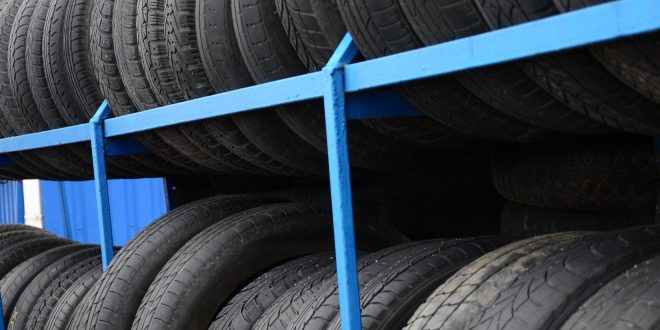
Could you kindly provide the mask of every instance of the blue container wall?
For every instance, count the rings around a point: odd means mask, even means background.
[[[44,227],[48,230],[62,236],[71,238],[84,243],[99,243],[99,236],[94,181],[74,182],[64,182],[42,181],[41,184]],[[114,244],[118,246],[124,245],[128,240],[148,224],[166,212],[167,208],[164,181],[160,179],[137,179],[133,180],[109,180],[109,192]]]
[[[0,223],[4,224],[9,223],[24,223],[24,211],[23,188],[21,181],[12,181],[0,180]]]

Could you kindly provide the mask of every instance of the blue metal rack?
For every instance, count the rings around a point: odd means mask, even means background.
[[[105,157],[146,152],[130,135],[140,132],[231,114],[317,98],[324,99],[338,279],[342,325],[347,329],[361,328],[349,160],[347,142],[347,119],[362,119],[376,117],[416,114],[416,112],[395,96],[386,92],[369,92],[357,95],[353,93],[390,85],[441,75],[633,35],[660,30],[660,0],[622,0],[537,21],[454,41],[354,64],[349,64],[358,52],[349,35],[343,40],[325,68],[321,71],[184,102],[121,117],[108,119],[110,110],[105,101],[90,123],[20,136],[0,139],[0,165],[12,164],[3,154],[7,153],[91,141],[97,199],[99,206],[98,219],[102,240],[103,264],[106,268],[113,255],[105,163]],[[4,328],[0,321],[0,330]]]

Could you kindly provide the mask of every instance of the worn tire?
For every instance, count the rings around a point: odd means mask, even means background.
[[[315,301],[321,290],[326,284],[335,280],[336,268],[333,264],[318,271],[288,290],[275,301],[271,305],[259,318],[253,328],[259,330],[266,329],[279,330],[290,329],[293,323],[300,315],[303,311],[303,307],[307,306]],[[363,267],[402,250],[409,249],[413,249],[424,244],[430,243],[428,241],[415,241],[406,243],[395,245],[359,258],[358,263],[359,267]]]
[[[441,285],[437,287],[415,311],[405,328],[410,330],[423,329],[440,329],[444,328],[459,329],[466,328],[472,317],[497,297],[498,289],[505,287],[532,267],[549,256],[569,246],[579,239],[586,238],[594,233],[569,232],[540,236],[508,244],[483,256],[464,267]]]
[[[284,28],[288,32],[295,30],[295,34],[287,33],[292,44],[302,43],[304,47],[293,47],[298,51],[298,56],[305,64],[310,71],[315,71],[323,67],[334,52],[336,47],[347,32],[335,1],[313,0],[275,0],[284,25],[291,28]],[[469,139],[456,132],[425,116],[412,117],[386,118],[363,120],[362,123],[384,135],[405,143],[420,147],[433,149],[460,148],[464,146]],[[310,63],[305,63],[308,59]]]
[[[86,295],[90,289],[102,275],[102,271],[100,268],[90,269],[90,270],[75,281],[60,298],[54,307],[47,321],[45,328],[48,329],[64,330],[75,311],[81,301]]]
[[[8,232],[23,230],[33,231],[40,232],[47,234],[51,234],[51,233],[40,228],[32,226],[21,224],[1,224],[0,227],[0,234]]]
[[[108,101],[114,113],[118,115],[124,115],[161,106],[155,98],[148,83],[144,78],[144,72],[140,60],[140,54],[137,50],[136,13],[136,1],[130,1],[120,4],[116,1],[94,2],[93,21],[98,23],[93,25],[90,35],[92,61],[95,67],[95,72],[101,91]],[[138,139],[160,158],[180,167],[182,169],[164,169],[171,172],[182,172],[186,171],[203,172],[203,168],[190,160],[167,142],[179,137],[172,136],[178,134],[177,128],[170,128],[151,133],[139,134]],[[117,27],[118,23],[123,26]]]
[[[32,230],[13,230],[0,234],[0,249],[5,249],[10,247],[15,244],[23,242],[27,240],[38,238],[55,238],[55,236],[50,234],[50,233]]]
[[[136,112],[136,108],[131,100],[138,97],[136,90],[127,91],[126,80],[123,81],[116,64],[121,63],[127,63],[128,59],[118,49],[118,44],[112,40],[115,29],[113,25],[113,7],[114,1],[93,1],[90,19],[91,23],[89,40],[90,58],[99,87],[101,93],[110,105],[113,113],[117,115],[122,115]],[[157,135],[150,132],[137,135],[141,143],[159,158],[152,158],[149,166],[165,173],[180,174],[189,170],[197,170],[193,163],[183,157]],[[125,42],[135,42],[135,35],[131,38]],[[135,24],[134,18],[131,23]]]
[[[544,90],[532,79],[525,72],[518,64],[503,64],[456,74],[454,76],[459,82],[480,98],[495,108],[512,117],[548,130],[576,134],[599,134],[616,131],[564,105],[549,93]],[[486,32],[491,30],[473,0],[453,1],[398,1],[415,33],[425,45],[432,45]]]
[[[77,269],[82,265],[87,266],[91,263],[89,258],[96,258],[100,256],[100,248],[97,246],[87,246],[87,247],[67,255],[50,264],[34,278],[21,294],[15,307],[11,313],[10,320],[7,327],[9,329],[35,329],[27,327],[26,323],[32,310],[37,306],[36,304],[42,294],[50,289],[50,285],[59,281],[58,277],[62,274]]]
[[[11,48],[8,55],[8,63],[9,83],[16,101],[18,111],[13,113],[13,126],[18,134],[25,134],[43,131],[50,129],[38,104],[30,86],[30,73],[28,67],[28,50],[29,35],[40,31],[30,31],[29,27],[36,27],[31,17],[46,13],[42,11],[47,8],[39,7],[39,0],[24,0],[18,9],[10,35]],[[76,145],[40,153],[48,158],[50,164],[61,171],[64,177],[76,179],[87,179],[93,177],[91,157],[82,152],[80,146]]]
[[[660,39],[657,33],[653,33],[597,45],[589,48],[590,52],[613,74],[633,89],[656,103],[660,104],[660,59]],[[575,10],[611,1],[612,0],[560,0],[554,3],[562,12]]]
[[[159,328],[166,326],[177,328],[182,327],[193,329],[207,328],[213,320],[217,311],[229,300],[229,295],[239,289],[258,274],[278,263],[294,257],[331,250],[332,239],[329,212],[312,207],[293,203],[285,203],[255,208],[229,218],[206,229],[189,241],[168,261],[151,285],[136,315],[133,327],[138,329]],[[394,243],[402,238],[397,234],[385,233],[380,225],[370,224],[366,221],[357,221],[357,241],[365,250]],[[262,247],[268,241],[268,250]],[[225,279],[217,282],[218,277]]]
[[[632,267],[602,287],[593,295],[562,325],[562,329],[655,329],[660,325],[660,316],[657,312],[660,301],[660,256],[655,256]]]
[[[466,264],[488,252],[508,243],[510,239],[495,237],[429,242],[410,249],[403,249],[390,255],[380,257],[374,262],[362,265],[359,270],[362,322],[363,329],[397,329],[403,327],[418,305],[440,284]],[[338,296],[337,281],[335,277],[321,288],[315,299],[302,308],[299,316],[292,324],[291,329],[341,329]]]
[[[56,247],[36,255],[24,261],[11,270],[0,282],[1,294],[3,302],[3,312],[7,319],[10,317],[15,305],[23,291],[36,276],[54,262],[68,254],[81,250],[84,246],[73,244]]]
[[[200,59],[209,81],[215,92],[223,92],[248,86],[254,83],[245,65],[238,48],[238,43],[234,31],[230,0],[213,1],[206,0],[195,2],[195,29]],[[249,122],[254,119],[258,123],[269,122],[272,116],[263,111],[247,114],[212,121],[210,126],[215,126],[214,131],[223,134],[217,134],[219,139],[226,140],[226,144],[232,146],[232,150],[242,158],[259,167],[271,173],[289,176],[304,176],[305,172],[291,168],[284,163],[265,152],[252,142],[238,126],[237,122]]]
[[[654,210],[660,184],[660,178],[654,158],[653,139],[641,137],[617,137],[594,140],[574,141],[541,145],[506,148],[494,152],[492,167],[494,182],[499,193],[507,199],[524,204],[550,208],[590,210],[638,210],[645,211]]]
[[[74,125],[88,122],[101,103],[102,98],[91,68],[88,46],[89,17],[91,5],[88,0],[52,0],[46,16],[44,24],[42,44],[44,52],[42,53],[45,76],[52,99],[62,119],[66,125]],[[155,171],[138,163],[142,156],[129,156],[129,158],[119,157],[108,158],[108,174],[113,177],[146,177],[153,176]]]
[[[508,285],[500,289],[496,297],[485,308],[474,315],[468,327],[522,329],[557,328],[564,324],[577,309],[604,285],[635,265],[660,252],[660,227],[656,226],[638,227],[593,236],[578,241],[569,247],[554,253],[535,265]]]
[[[655,215],[652,210],[644,211],[612,211],[608,212],[598,211],[566,210],[536,207],[508,201],[502,212],[501,225],[501,234],[515,236],[530,236],[547,234],[565,231],[582,230],[608,231],[638,225],[646,225],[655,223]]]
[[[545,140],[553,137],[553,134],[510,117],[494,109],[471,93],[452,77],[440,77],[407,84],[395,89],[413,105],[429,116],[448,126],[466,134],[487,139],[514,141]],[[370,59],[422,47],[422,42],[418,39],[396,0],[360,0],[356,1],[336,0],[344,22],[361,52],[366,58]]]
[[[277,267],[260,276],[242,289],[222,308],[209,328],[215,330],[229,329],[240,330],[249,330],[272,303],[289,289],[301,281],[335,262],[334,257],[329,254],[317,254],[293,260]]]
[[[624,131],[656,136],[660,131],[660,106],[643,97],[620,81],[600,63],[584,48],[540,57],[522,63],[528,74],[556,97],[576,110],[602,123]],[[560,13],[556,6],[557,1],[549,0],[477,0],[476,3],[488,21],[490,29],[498,29],[555,15]]]
[[[153,222],[130,240],[115,257],[103,275],[81,304],[85,312],[72,321],[75,328],[100,329],[128,328],[132,323],[141,300],[152,282],[165,263],[189,240],[205,228],[234,214],[262,205],[279,201],[275,198],[252,196],[216,196],[182,206]]]
[[[28,124],[24,122],[18,123],[21,119],[37,119],[32,117],[39,114],[32,113],[30,114],[22,114],[23,109],[18,106],[16,99],[10,86],[9,57],[9,53],[14,51],[14,47],[10,43],[11,32],[16,14],[24,0],[11,0],[6,2],[5,6],[0,13],[0,116],[3,117],[2,129],[4,130],[3,136],[7,137],[21,134],[29,131]],[[30,151],[21,153],[20,157],[23,161],[22,166],[26,168],[37,176],[45,178],[64,179],[66,175],[61,175],[56,167],[48,165],[51,160],[57,162],[60,158],[57,152],[50,149],[46,149],[39,152]]]
[[[22,262],[36,255],[53,248],[71,243],[71,241],[63,239],[51,237],[40,237],[27,239],[0,250],[0,277],[5,277],[11,270]]]
[[[292,24],[282,25],[288,22],[288,6],[276,6],[275,0],[249,1],[233,1],[234,22],[240,49],[248,69],[256,82],[263,83],[306,73],[312,60],[302,61],[298,59],[296,48],[305,48]],[[349,148],[352,163],[355,167],[378,171],[393,171],[409,169],[431,168],[440,157],[435,153],[405,144],[381,134],[358,121],[348,122]],[[277,112],[284,122],[301,138],[319,152],[327,153],[327,145],[322,107],[322,102],[302,102],[294,105],[278,107]],[[277,16],[278,9],[282,19]],[[292,44],[291,39],[297,41]]]
[[[54,279],[48,285],[33,306],[27,319],[22,323],[17,320],[14,326],[20,328],[21,323],[28,329],[53,329],[45,327],[48,320],[53,315],[54,309],[57,305],[59,301],[69,289],[73,288],[77,281],[88,273],[102,270],[101,255],[81,261],[77,263]]]

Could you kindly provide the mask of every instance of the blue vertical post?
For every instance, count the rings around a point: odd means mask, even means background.
[[[323,70],[324,82],[324,99],[331,195],[339,296],[341,324],[343,329],[356,330],[361,328],[359,288],[357,273],[357,258],[354,225],[350,169],[347,129],[347,112],[345,106],[344,73],[344,65],[350,62],[357,54],[357,50],[349,34],[347,34]]]
[[[105,270],[109,264],[114,255],[109,198],[106,167],[106,150],[104,128],[104,120],[110,116],[111,110],[107,101],[103,101],[96,113],[90,121],[92,154],[98,217],[103,268]]]

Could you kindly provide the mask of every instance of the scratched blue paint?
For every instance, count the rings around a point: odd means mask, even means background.
[[[100,235],[100,240],[103,269],[107,268],[114,255],[113,240],[113,234],[111,226],[111,219],[106,168],[106,148],[104,132],[104,121],[111,116],[111,110],[106,99],[104,100],[93,117],[90,120],[90,127],[91,145],[97,212],[97,218]]]
[[[98,225],[96,221],[97,215],[94,181],[67,181],[63,182],[41,181],[43,215],[45,228],[61,236],[70,238],[82,242],[100,244]],[[113,242],[115,246],[121,246],[148,224],[162,215],[166,212],[166,199],[164,183],[162,179],[133,179],[129,180],[108,180],[110,207],[112,222]]]
[[[343,66],[353,60],[358,51],[349,34],[341,42],[323,70],[325,91],[324,100],[330,180],[337,276],[339,294],[340,314],[342,328],[350,330],[361,329],[360,299],[357,272],[357,256],[354,225],[347,126],[347,115],[344,88]]]

